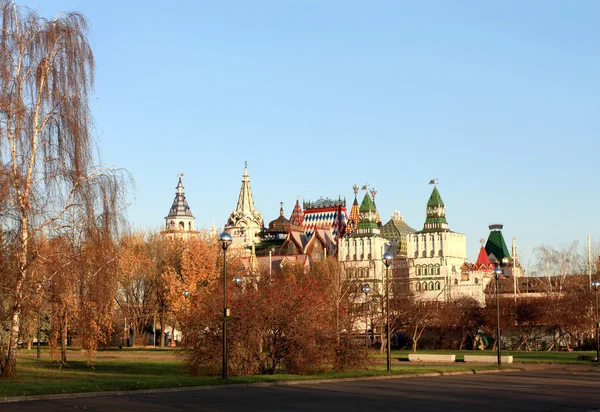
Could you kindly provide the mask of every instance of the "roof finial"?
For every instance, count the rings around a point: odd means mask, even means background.
[[[284,213],[283,208],[283,202],[280,202],[280,216],[283,216]]]
[[[355,183],[353,186],[353,191],[355,195],[355,197],[358,193],[359,189],[357,185]]]
[[[435,178],[433,180],[432,178],[429,182],[429,184],[433,184],[433,185],[437,186],[438,183],[439,185],[439,179]]]
[[[375,195],[376,197],[377,192],[373,187],[370,191],[371,194],[374,202],[375,199]]]

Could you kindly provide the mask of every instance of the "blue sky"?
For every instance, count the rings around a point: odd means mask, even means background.
[[[42,2],[40,12],[50,18],[59,10],[83,12],[91,24],[90,40],[97,60],[95,93],[91,104],[103,160],[109,165],[127,169],[137,181],[128,214],[135,229],[160,229],[174,196],[178,173],[185,173],[184,188],[198,227],[223,226],[236,204],[246,159],[256,206],[267,221],[277,218],[280,200],[289,215],[298,195],[303,199],[345,196],[349,205],[353,199],[352,184],[369,184],[378,191],[376,202],[384,222],[397,208],[412,227],[422,229],[431,179],[438,178],[451,230],[467,234],[468,258],[476,259],[480,238],[487,238],[489,223],[503,223],[506,241],[516,236],[524,266],[534,260],[533,248],[541,244],[559,246],[577,240],[584,244],[588,232],[596,242],[600,237],[597,217],[600,86],[600,3],[593,1],[459,1],[379,2],[305,0],[184,2],[59,0]],[[18,2],[35,9],[41,2]]]

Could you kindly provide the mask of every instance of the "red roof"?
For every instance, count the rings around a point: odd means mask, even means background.
[[[304,215],[299,203],[298,199],[291,215],[290,220],[290,224],[293,226],[301,226],[302,224]]]
[[[494,266],[491,262],[487,253],[484,247],[482,246],[480,250],[479,254],[474,266],[476,270],[493,271]]]

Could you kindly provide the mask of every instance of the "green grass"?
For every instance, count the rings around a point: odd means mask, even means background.
[[[575,352],[553,351],[534,351],[530,352],[522,351],[507,351],[503,350],[501,355],[512,355],[515,363],[542,363],[565,364],[590,364],[590,360],[579,360],[579,356],[591,356],[595,357],[596,351],[579,351]],[[490,355],[494,356],[498,353],[492,350],[476,351],[466,350],[462,351],[454,350],[437,350],[433,351],[423,350],[416,353],[426,353],[455,354],[457,362],[464,362],[464,354],[471,355]],[[413,352],[409,350],[391,350],[392,359],[403,361],[408,361],[408,355]],[[387,354],[381,354],[377,351],[372,351],[371,356],[377,359],[385,359]]]
[[[19,352],[17,372],[18,377],[0,380],[0,397],[65,393],[114,391],[185,387],[209,385],[220,385],[228,383],[244,383],[290,381],[317,379],[328,379],[381,376],[388,375],[384,363],[375,361],[368,369],[349,372],[333,372],[304,376],[282,374],[245,377],[232,376],[226,383],[218,377],[192,377],[187,374],[182,358],[176,355],[181,352],[170,349],[128,349],[120,351],[107,350],[98,352],[95,368],[88,367],[83,353],[79,351],[68,351],[68,366],[61,367],[55,362],[50,362],[48,353],[43,350],[41,359],[36,359],[35,350]],[[438,366],[408,364],[404,365],[393,364],[392,375],[435,373],[445,373],[497,369],[496,365],[460,365]]]

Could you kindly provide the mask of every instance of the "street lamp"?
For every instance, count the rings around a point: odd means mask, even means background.
[[[371,289],[369,285],[365,284],[366,285],[363,285],[362,289],[365,295],[365,345],[367,348],[369,347],[368,342],[368,313],[367,300],[367,296]]]
[[[223,324],[222,347],[222,377],[224,380],[228,380],[227,371],[227,318],[229,315],[229,308],[227,308],[227,302],[226,291],[227,285],[226,278],[227,264],[227,260],[226,256],[228,247],[232,244],[232,236],[228,233],[224,232],[219,235],[219,241],[223,250],[224,254],[223,281],[223,295],[224,299]]]
[[[233,282],[236,287],[240,287],[242,280],[242,278],[238,276],[236,276],[232,278]]]
[[[387,371],[390,372],[391,370],[391,358],[390,327],[390,319],[389,296],[389,267],[392,261],[393,257],[389,252],[385,252],[383,256],[383,262],[386,267],[386,334],[387,356]]]
[[[496,295],[497,317],[497,362],[498,366],[501,366],[501,341],[500,318],[499,293],[499,277],[504,273],[500,267],[500,263],[497,259],[495,262],[496,266],[493,271],[495,280],[496,288]],[[501,262],[505,264],[508,263],[508,259],[505,257]]]
[[[595,318],[596,340],[596,351],[597,353],[596,362],[600,362],[600,343],[599,326],[600,326],[598,318],[598,288],[600,285],[600,281],[597,280],[592,282],[592,286],[594,287],[595,293]]]

